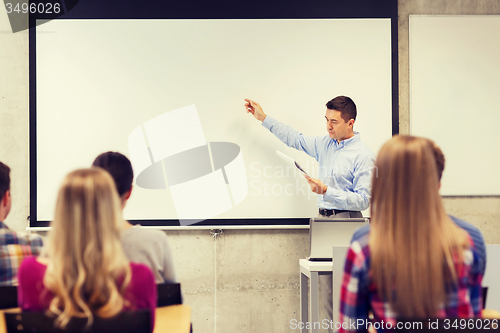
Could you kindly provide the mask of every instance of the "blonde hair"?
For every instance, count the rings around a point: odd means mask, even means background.
[[[64,328],[72,317],[88,317],[88,325],[92,324],[94,314],[105,318],[115,316],[126,304],[124,295],[131,278],[131,271],[120,241],[120,231],[123,223],[118,195],[113,180],[107,172],[98,168],[77,170],[67,175],[59,191],[54,218],[46,252],[49,261],[43,283],[54,295],[47,312],[57,315],[56,325]]]
[[[446,303],[446,283],[457,283],[455,268],[455,262],[463,262],[463,249],[469,248],[467,235],[452,222],[445,212],[439,192],[439,182],[435,159],[430,140],[408,136],[395,136],[381,148],[376,161],[378,176],[374,173],[372,185],[371,228],[369,243],[372,261],[371,265],[374,282],[378,289],[380,298],[389,302],[393,311],[400,317],[422,318],[436,316],[440,307]]]

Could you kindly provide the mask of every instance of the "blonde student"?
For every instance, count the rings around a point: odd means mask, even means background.
[[[153,328],[156,302],[156,287],[154,277],[150,269],[142,264],[130,263],[124,253],[120,240],[120,233],[123,222],[119,200],[115,185],[110,175],[100,168],[75,170],[66,177],[59,191],[52,228],[48,238],[47,246],[40,258],[31,257],[24,260],[19,270],[19,287],[18,292],[19,306],[26,311],[48,311],[56,316],[56,325],[64,328],[72,317],[85,317],[91,325],[94,316],[106,318],[114,316],[123,310],[150,309]]]
[[[342,283],[339,324],[339,332],[364,332],[373,326],[379,331],[396,327],[397,318],[440,318],[451,317],[470,318],[480,316],[482,306],[481,301],[482,261],[468,233],[454,223],[445,211],[439,193],[439,181],[433,149],[429,139],[407,136],[396,136],[381,148],[376,161],[372,184],[371,221],[368,232],[355,233],[347,255]],[[373,321],[369,323],[368,318],[370,310],[373,314]]]

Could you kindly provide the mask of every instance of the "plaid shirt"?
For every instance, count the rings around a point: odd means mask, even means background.
[[[339,329],[339,333],[350,332],[367,332],[367,324],[369,311],[373,312],[373,323],[378,322],[377,327],[396,328],[396,314],[391,309],[389,303],[384,301],[379,298],[377,289],[369,273],[370,269],[370,251],[368,243],[369,237],[369,232],[353,240],[347,255],[342,283],[341,294],[339,324],[344,323],[343,327]],[[458,279],[458,288],[451,288],[447,295],[448,303],[439,310],[435,317],[439,318],[454,317],[464,318],[480,317],[482,306],[482,288],[481,284],[483,276],[482,264],[479,251],[474,247],[474,243],[469,236],[471,249],[464,251],[464,263],[455,265]],[[379,326],[383,320],[384,326]],[[386,323],[391,323],[391,327]],[[384,331],[380,328],[379,332]]]
[[[19,266],[24,258],[31,255],[38,255],[42,249],[43,243],[41,236],[22,233],[18,233],[11,230],[2,222],[0,220],[0,286],[18,285],[17,273]]]

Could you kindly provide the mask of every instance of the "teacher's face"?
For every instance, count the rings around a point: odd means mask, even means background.
[[[327,125],[327,129],[330,138],[336,140],[341,141],[348,138],[348,133],[350,126],[350,121],[346,123],[341,116],[341,112],[335,110],[327,109],[325,117]]]

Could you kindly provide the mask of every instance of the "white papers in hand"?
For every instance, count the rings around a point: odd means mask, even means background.
[[[292,158],[289,156],[277,150],[276,151],[277,155],[285,161],[286,163],[295,167],[300,171],[306,175],[308,175],[306,171]]]

